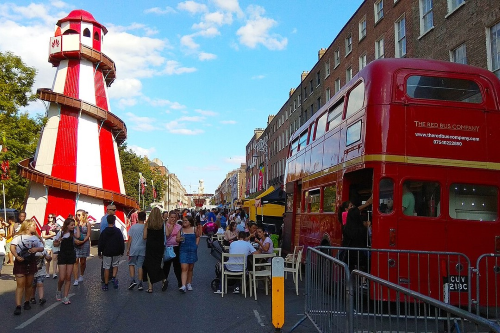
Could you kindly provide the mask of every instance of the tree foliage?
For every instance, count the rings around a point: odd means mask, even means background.
[[[138,201],[140,188],[139,185],[139,173],[141,173],[146,180],[145,194],[141,194],[141,200],[140,207],[148,207],[153,202],[160,201],[162,193],[164,193],[166,188],[167,176],[160,173],[157,169],[151,168],[149,158],[136,155],[132,150],[126,148],[128,147],[124,144],[119,147],[119,152],[126,194],[132,197]],[[157,195],[156,201],[153,197],[153,193],[151,180],[153,180]]]
[[[8,159],[10,165],[9,172],[9,179],[2,181],[5,186],[6,202],[7,207],[20,209],[22,207],[28,187],[28,181],[20,177],[17,173],[17,163],[26,158],[33,156],[36,150],[40,132],[44,124],[44,118],[40,116],[34,119],[25,114],[21,114],[18,109],[21,107],[27,106],[29,102],[36,99],[36,95],[31,93],[31,91],[36,72],[34,68],[26,66],[21,59],[9,52],[4,53],[0,52],[0,140],[3,147],[8,149],[0,153],[0,163]]]
[[[8,116],[12,116],[17,114],[20,107],[26,106],[37,98],[36,94],[32,93],[32,87],[35,79],[36,69],[25,65],[19,57],[10,52],[0,53],[0,113]]]

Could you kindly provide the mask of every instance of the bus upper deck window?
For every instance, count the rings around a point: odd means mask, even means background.
[[[346,145],[348,146],[352,144],[361,140],[361,137],[362,121],[360,120],[358,121],[347,128],[346,141]]]
[[[494,186],[490,186],[474,184],[453,183],[449,189],[449,214],[452,219],[457,219],[479,221],[495,221],[498,217],[498,189]]]
[[[307,137],[308,131],[306,130],[300,135],[298,143],[298,149],[301,150],[307,145]]]
[[[401,194],[402,198],[402,208],[403,214],[409,216],[432,217],[440,216],[440,185],[438,182],[411,180],[403,182]]]
[[[350,93],[348,98],[346,115],[346,119],[348,118],[363,107],[364,103],[364,83],[362,82],[356,86]]]
[[[291,154],[289,155],[293,156],[298,150],[298,145],[299,141],[300,140],[296,139],[292,142],[291,147]]]
[[[411,76],[407,79],[406,92],[411,98],[463,102],[479,104],[483,101],[480,88],[476,82],[469,80],[445,77],[417,76]]]
[[[329,131],[341,123],[342,119],[342,114],[344,107],[344,103],[342,100],[341,103],[339,103],[333,107],[329,109],[328,115],[327,118],[327,130]]]
[[[393,202],[394,194],[394,181],[389,178],[382,178],[379,183],[379,212],[383,214],[391,214],[394,210],[394,205],[393,207],[394,201]]]
[[[318,119],[316,127],[315,140],[316,140],[322,136],[325,132],[326,130],[326,126],[327,118],[328,114],[326,112]]]

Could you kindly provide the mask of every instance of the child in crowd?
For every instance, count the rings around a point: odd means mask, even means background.
[[[118,270],[119,261],[124,252],[125,248],[123,234],[119,229],[115,227],[115,223],[116,217],[113,215],[108,215],[107,218],[108,226],[104,229],[99,238],[98,245],[98,252],[99,258],[103,260],[104,276],[104,283],[102,287],[103,292],[108,290],[109,274],[112,266],[112,281],[114,289],[118,289],[118,279],[116,278]]]
[[[131,290],[137,285],[135,278],[135,269],[137,266],[138,274],[138,279],[139,283],[138,290],[143,290],[142,279],[143,281],[143,272],[142,267],[144,262],[146,249],[146,241],[143,237],[143,235],[146,217],[146,212],[142,211],[137,214],[137,223],[133,225],[129,230],[128,234],[127,251],[127,256],[129,256],[129,270],[131,281],[128,289]]]
[[[46,268],[46,260],[50,264],[52,257],[48,253],[46,249],[42,252],[37,252],[35,255],[37,263],[37,267],[38,271],[34,275],[32,296],[30,300],[30,304],[36,304],[35,294],[38,289],[39,300],[39,304],[43,306],[46,302],[46,299],[44,297],[44,287],[43,283],[47,273]]]
[[[2,269],[6,254],[6,240],[5,236],[6,234],[4,229],[0,229],[0,277],[1,275]]]

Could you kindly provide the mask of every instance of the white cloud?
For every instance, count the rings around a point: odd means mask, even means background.
[[[181,2],[177,5],[177,9],[187,11],[191,13],[192,14],[194,14],[202,12],[206,12],[208,9],[206,5],[205,4],[201,4],[194,1],[184,1],[186,2]]]
[[[246,163],[246,157],[244,156],[232,156],[228,158],[224,158],[224,162],[227,163],[236,164],[241,165],[242,163]]]
[[[215,116],[219,114],[213,111],[198,109],[197,109],[194,111],[204,116]]]
[[[51,5],[54,7],[59,8],[63,8],[70,7],[70,5],[62,1],[51,1]]]
[[[137,104],[137,100],[133,98],[123,98],[118,100],[118,106],[120,109],[124,109],[128,107],[131,107]]]
[[[253,78],[251,79],[255,79],[253,80],[257,79],[261,79],[265,78],[265,75],[256,75],[251,77]]]
[[[144,13],[148,14],[153,13],[151,14],[163,15],[171,13],[176,13],[175,9],[171,8],[173,7],[166,6],[165,9],[159,8],[161,7],[155,7],[144,10]]]
[[[153,29],[144,24],[134,22],[128,26],[112,26],[113,30],[113,31],[118,32],[135,31],[139,30],[143,30],[147,36],[156,35],[159,31],[155,29]]]
[[[156,122],[157,121],[153,118],[147,117],[140,117],[130,112],[127,112],[126,115],[129,121],[127,123],[131,128],[137,131],[151,131],[159,129],[155,126]]]
[[[156,152],[156,148],[153,147],[149,148],[145,148],[135,145],[131,145],[126,147],[128,147],[128,148],[138,155],[142,156],[146,156],[149,157]]]
[[[170,106],[171,109],[177,110],[181,110],[186,108],[186,106],[181,104],[177,102],[173,102]]]
[[[173,74],[179,75],[179,74],[195,72],[197,69],[193,67],[182,67],[179,62],[171,60],[169,60],[166,65],[162,73],[169,75],[175,75]]]
[[[277,22],[270,18],[263,17],[265,11],[263,7],[251,5],[247,10],[251,19],[247,19],[246,25],[238,29],[237,33],[240,43],[250,48],[256,48],[260,44],[261,44],[270,50],[282,50],[286,47],[288,42],[287,38],[281,36],[276,34],[270,34],[270,29],[276,26]]]
[[[186,35],[181,37],[180,42],[181,44],[189,49],[194,50],[198,49],[200,45],[196,43],[193,39],[194,35],[192,34],[190,35]]]
[[[237,123],[236,121],[232,120],[224,120],[219,122],[222,124],[230,124],[232,125]]]
[[[131,78],[126,78],[124,79],[116,79],[112,85],[108,90],[109,98],[115,99],[122,98],[128,98],[141,95],[142,85],[141,81],[137,79]]]
[[[243,13],[239,5],[238,0],[213,0],[216,6],[223,10],[231,12],[237,13],[239,17],[243,16]]]
[[[199,60],[202,61],[209,60],[213,60],[217,58],[217,55],[211,53],[201,52],[200,52],[198,56]]]
[[[171,121],[166,124],[165,123],[165,127],[169,133],[175,134],[186,135],[198,135],[204,133],[203,129],[195,128],[187,128],[186,123],[187,122],[199,121],[203,121],[204,117],[189,117],[185,116],[175,120]]]

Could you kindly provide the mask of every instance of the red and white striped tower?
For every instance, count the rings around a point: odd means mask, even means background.
[[[52,89],[38,89],[39,98],[50,103],[47,113],[48,121],[42,132],[35,157],[20,163],[21,174],[31,180],[30,189],[26,205],[27,217],[34,217],[41,223],[46,220],[47,214],[52,213],[64,217],[80,208],[88,211],[90,216],[97,220],[105,213],[107,204],[114,203],[118,209],[116,215],[120,226],[125,230],[125,213],[138,206],[134,199],[126,196],[122,175],[117,145],[125,141],[127,132],[125,123],[110,112],[107,90],[114,80],[116,75],[114,62],[101,51],[104,36],[107,32],[106,28],[95,20],[91,14],[83,10],[74,10],[66,17],[57,22],[55,36],[50,39],[49,52],[49,61],[57,70]]]

